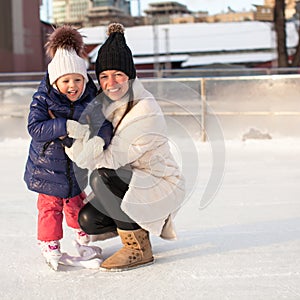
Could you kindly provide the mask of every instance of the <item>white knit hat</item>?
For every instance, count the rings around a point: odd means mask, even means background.
[[[74,49],[66,50],[68,49],[58,48],[56,51],[54,56],[52,60],[48,65],[48,69],[50,84],[53,85],[58,78],[67,74],[74,73],[81,74],[85,78],[85,82],[88,82],[87,69],[86,63],[84,59],[78,56]]]

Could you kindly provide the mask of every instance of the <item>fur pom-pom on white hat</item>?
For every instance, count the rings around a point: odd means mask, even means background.
[[[80,74],[84,77],[86,82],[88,82],[87,70],[86,61],[82,57],[83,53],[84,45],[82,37],[78,31],[74,28],[68,25],[65,25],[56,29],[48,38],[48,40],[45,46],[46,48],[46,53],[52,60],[48,65],[48,69],[50,84],[53,85],[58,78],[67,74],[74,73]]]

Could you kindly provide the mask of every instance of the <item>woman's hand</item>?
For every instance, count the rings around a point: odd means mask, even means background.
[[[85,124],[80,124],[79,122],[72,120],[67,120],[66,124],[67,132],[68,136],[75,139],[83,139],[89,131],[89,125]]]
[[[86,168],[90,170],[92,170],[96,169],[97,162],[96,159],[103,151],[104,141],[101,137],[95,136],[94,137],[88,140],[82,139],[84,140],[76,140],[72,146],[73,147],[67,148],[65,149],[67,155],[75,162],[77,166],[84,169]]]

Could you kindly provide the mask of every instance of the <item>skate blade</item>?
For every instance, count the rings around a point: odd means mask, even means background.
[[[56,256],[58,257],[46,258],[46,262],[50,268],[54,270],[55,271],[59,270],[58,269],[59,261],[61,257],[62,256]]]
[[[101,264],[103,261],[103,260],[98,258],[94,258],[87,260],[86,259],[81,257],[68,255],[67,253],[63,253],[63,254],[59,262],[59,264],[75,267],[81,267],[89,269],[99,269]]]
[[[48,261],[47,263],[50,268],[55,271],[58,271],[58,262]]]

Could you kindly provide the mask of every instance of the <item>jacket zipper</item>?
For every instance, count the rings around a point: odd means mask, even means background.
[[[46,142],[43,146],[43,147],[42,151],[41,156],[45,156],[45,153],[47,149],[52,142],[53,141],[48,141],[50,142]]]
[[[69,157],[68,157],[66,153],[67,165],[67,177],[69,184],[69,189],[68,196],[66,202],[67,203],[68,203],[70,198],[71,198],[72,193],[73,183],[71,176],[70,177],[71,171],[71,163],[72,163]],[[70,119],[72,119],[74,114],[74,105],[72,101],[70,104]]]

